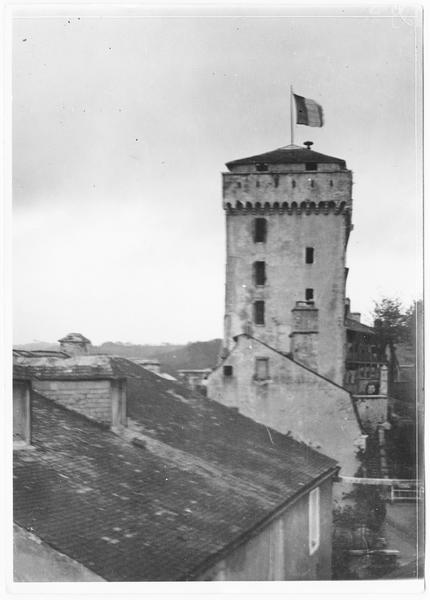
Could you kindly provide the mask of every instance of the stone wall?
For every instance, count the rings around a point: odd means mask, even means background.
[[[289,352],[291,348],[290,338],[293,328],[292,313],[297,301],[304,301],[306,288],[313,288],[315,307],[318,311],[318,358],[319,372],[342,385],[343,379],[345,352],[344,305],[345,297],[345,256],[347,229],[346,216],[341,214],[264,214],[267,221],[267,243],[253,243],[254,215],[250,214],[227,214],[227,262],[226,275],[225,346],[230,349],[233,344],[232,338],[241,333],[247,332],[283,352]],[[257,261],[264,261],[266,265],[266,282],[264,286],[254,286],[253,263]],[[253,304],[257,300],[265,300],[265,325],[255,325],[252,314]],[[306,247],[314,247],[314,264],[305,264]]]
[[[31,444],[31,384],[30,380],[21,380],[13,379],[13,438],[14,442],[22,442],[26,444]]]
[[[105,580],[81,564],[44,543],[41,539],[22,528],[14,525],[13,560],[13,577],[15,582],[74,582],[103,581]]]
[[[272,580],[323,580],[331,578],[332,499],[331,494],[331,480],[326,480],[320,487],[320,546],[312,555],[309,550],[309,494],[303,495],[274,521],[253,537],[236,549],[201,576],[199,580],[247,580],[251,581]]]
[[[42,395],[57,402],[67,408],[78,412],[98,421],[109,424],[114,424],[113,415],[113,398],[116,392],[113,380],[44,380],[44,381],[34,381],[34,389]]]

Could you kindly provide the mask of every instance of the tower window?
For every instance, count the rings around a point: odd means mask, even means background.
[[[305,300],[308,301],[313,301],[314,299],[314,292],[313,288],[306,288],[305,293]]]
[[[256,261],[253,266],[254,268],[254,281],[255,285],[260,286],[264,286],[265,284],[266,279],[265,268],[265,262],[263,261]]]
[[[308,171],[316,171],[317,169],[317,163],[307,162],[309,163],[305,163],[305,170]]]
[[[265,218],[256,218],[254,222],[254,242],[266,242],[267,232],[267,222]]]
[[[233,374],[233,367],[230,365],[225,365],[223,368],[223,373],[225,377],[231,377]]]
[[[313,264],[314,260],[314,248],[312,247],[306,247],[306,264]]]
[[[312,180],[314,179],[310,180],[310,183],[311,187],[314,187],[314,180]]]
[[[258,325],[264,325],[265,323],[265,302],[263,301],[255,301],[254,304],[254,323]]]
[[[255,379],[258,380],[265,380],[269,379],[269,359],[267,358],[256,358],[255,367]]]
[[[262,171],[268,171],[268,167],[267,163],[257,163],[256,166],[256,170],[261,172]]]

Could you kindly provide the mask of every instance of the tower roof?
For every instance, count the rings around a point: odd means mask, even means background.
[[[295,145],[289,145],[268,152],[228,162],[226,165],[228,169],[235,166],[246,165],[254,165],[258,163],[279,164],[299,164],[308,162],[337,164],[346,169],[346,164],[345,160],[334,157],[313,151],[313,150]]]

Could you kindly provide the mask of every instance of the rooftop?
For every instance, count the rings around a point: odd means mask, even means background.
[[[345,160],[319,153],[307,148],[293,145],[289,145],[261,154],[256,155],[241,159],[231,161],[226,164],[227,168],[243,165],[254,165],[259,163],[278,164],[292,164],[315,163],[326,163],[337,164],[346,169],[346,164]]]
[[[79,333],[70,333],[58,340],[61,343],[67,342],[72,343],[86,343],[91,344],[90,340],[86,338],[86,337]]]
[[[191,392],[175,382],[166,381],[124,358],[113,358],[111,364],[116,375],[127,378],[128,423],[140,442],[131,443],[81,416],[35,394],[33,410],[33,444],[36,451],[15,453],[14,513],[17,524],[31,531],[53,547],[110,581],[156,581],[193,579],[221,557],[239,539],[246,539],[256,527],[278,509],[314,484],[317,479],[329,476],[336,469],[336,462],[305,445],[256,423],[233,410]]]
[[[66,354],[60,355],[63,353],[38,354],[33,352],[23,354],[14,352],[14,378],[20,366],[25,366],[29,376],[38,379],[60,380],[67,379],[87,379],[116,378],[113,358],[102,355],[90,355],[70,357]]]
[[[365,334],[370,335],[375,335],[374,328],[370,327],[352,318],[346,317],[345,320],[345,326],[347,330],[354,331]]]

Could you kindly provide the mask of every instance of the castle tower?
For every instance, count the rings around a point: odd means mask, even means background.
[[[352,201],[351,197],[352,173],[347,168],[344,160],[318,153],[310,149],[312,142],[307,142],[305,147],[291,145],[263,154],[227,163],[228,172],[223,174],[223,204],[226,214],[227,247],[224,343],[225,352],[234,346],[233,337],[245,332],[285,354],[291,352],[295,358],[342,386],[345,357],[345,332],[344,323],[346,274],[345,255],[351,224]],[[307,347],[312,356],[306,357]]]

